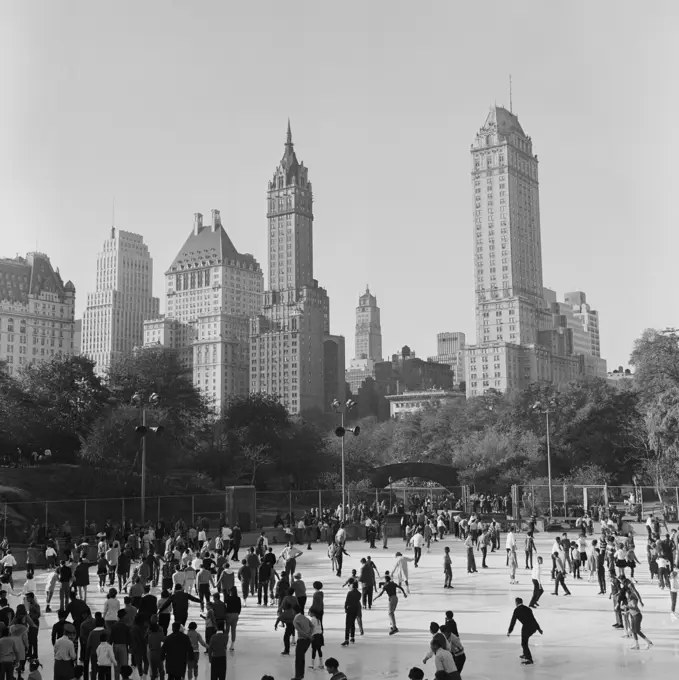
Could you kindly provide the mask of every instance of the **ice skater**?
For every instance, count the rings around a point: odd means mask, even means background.
[[[396,555],[397,560],[391,574],[391,578],[400,588],[404,582],[405,584],[407,592],[410,594],[408,576],[408,562],[413,562],[414,558],[403,556],[401,552],[396,552],[395,557]]]
[[[444,549],[444,588],[453,589],[452,582],[453,575],[452,572],[452,563],[450,555],[450,549],[447,545]]]
[[[521,635],[521,642],[523,654],[520,656],[523,665],[532,665],[533,661],[531,652],[529,648],[529,639],[535,632],[544,633],[537,622],[531,609],[523,604],[522,598],[515,598],[516,606],[510,624],[507,635],[509,637],[513,631],[515,625],[517,621],[522,624]]]
[[[399,630],[396,624],[395,613],[398,602],[397,590],[401,590],[405,598],[407,598],[407,594],[400,585],[392,581],[390,576],[385,576],[385,582],[380,592],[376,597],[375,600],[379,599],[386,591],[389,603],[388,608],[388,612],[390,623],[390,635],[396,634]]]
[[[637,598],[632,597],[628,600],[627,611],[630,620],[631,628],[631,632],[634,639],[634,645],[630,648],[638,651],[639,647],[638,637],[640,637],[646,641],[646,649],[650,649],[653,645],[652,641],[641,631],[641,622],[643,617],[639,608]]]

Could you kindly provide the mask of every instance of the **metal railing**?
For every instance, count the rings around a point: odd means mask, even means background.
[[[668,521],[679,521],[679,487],[667,487],[659,492],[655,487],[630,485],[624,486],[598,485],[576,485],[553,483],[552,488],[553,514],[555,518],[576,519],[587,511],[598,520],[599,508],[604,508],[608,513],[612,508],[630,520],[643,521],[651,513],[661,515]],[[539,516],[547,514],[549,505],[549,487],[545,484],[527,485],[519,487],[519,511],[522,516],[533,515]]]
[[[89,498],[75,500],[21,501],[0,500],[0,531],[13,542],[27,542],[33,532],[32,527],[43,527],[57,535],[69,533],[73,536],[94,538],[107,522],[117,525],[123,525],[128,522],[138,525],[141,519],[141,501],[139,497]],[[195,525],[200,521],[216,528],[220,519],[228,516],[228,499],[225,493],[146,497],[144,512],[147,522],[173,524],[181,519],[187,524]],[[298,519],[310,509],[336,511],[341,503],[341,489],[297,491],[256,491],[256,526],[272,526],[277,513],[286,520],[291,517]],[[350,508],[359,503],[385,505],[390,509],[395,505],[402,504],[408,509],[417,496],[421,501],[428,499],[436,507],[452,495],[458,500],[463,492],[462,487],[447,489],[440,487],[398,487],[365,491],[349,484],[347,491],[347,503]]]

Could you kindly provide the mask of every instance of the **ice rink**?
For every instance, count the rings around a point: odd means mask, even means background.
[[[593,679],[593,673],[607,672],[617,679],[672,677],[677,669],[679,624],[669,617],[669,593],[651,585],[645,559],[645,536],[638,533],[637,552],[643,563],[637,573],[640,593],[645,602],[643,629],[655,645],[650,651],[634,651],[613,625],[612,603],[607,596],[599,596],[596,582],[588,583],[586,572],[581,581],[566,579],[573,597],[551,596],[552,584],[547,567],[543,581],[546,589],[535,615],[545,634],[532,637],[533,667],[520,665],[520,628],[508,639],[507,630],[517,595],[528,603],[532,590],[530,572],[523,569],[523,535],[517,535],[519,560],[518,585],[510,585],[502,535],[501,552],[489,554],[488,569],[482,570],[478,553],[479,574],[467,575],[463,543],[451,537],[432,544],[431,553],[425,550],[418,569],[411,568],[409,598],[401,597],[396,614],[400,632],[389,637],[386,596],[362,614],[366,635],[356,638],[356,644],[343,649],[344,614],[343,607],[345,592],[341,585],[364,556],[371,555],[380,572],[393,569],[395,551],[404,551],[402,540],[391,540],[388,550],[370,550],[366,542],[349,542],[341,579],[332,573],[324,544],[316,544],[297,561],[310,595],[312,581],[323,581],[325,596],[325,657],[335,656],[349,680],[368,680],[382,678],[407,678],[408,669],[415,665],[425,669],[425,678],[434,678],[433,661],[421,664],[430,640],[428,629],[430,621],[443,622],[446,609],[453,609],[467,657],[463,678],[512,680],[525,677],[560,680]],[[274,633],[275,608],[259,606],[250,599],[239,620],[236,651],[228,657],[228,680],[258,680],[266,673],[278,680],[294,678],[294,647],[290,657],[282,656],[282,629]],[[39,651],[45,680],[52,679],[52,656],[49,631],[56,620],[55,613],[42,616]],[[450,545],[453,558],[454,590],[443,590],[442,557],[443,545]],[[88,601],[95,611],[101,610],[104,597],[95,586],[90,586]],[[539,537],[536,544],[548,567],[548,553],[553,537]],[[309,669],[310,650],[307,655],[306,678],[328,678],[324,671]],[[205,631],[198,605],[192,605],[190,620],[197,620],[201,632]],[[200,661],[200,677],[210,674],[205,656]],[[17,574],[17,585],[22,582],[23,574]],[[39,599],[44,613],[44,596]],[[282,546],[272,546],[277,554]]]

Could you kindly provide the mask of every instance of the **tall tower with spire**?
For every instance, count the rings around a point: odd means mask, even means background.
[[[320,287],[313,274],[313,195],[307,169],[296,157],[289,120],[283,155],[268,185],[267,200],[267,214],[269,245],[269,286],[264,296],[262,313],[251,320],[250,335],[251,373],[250,392],[263,392],[278,396],[292,414],[309,409],[325,410],[324,359],[324,340],[329,334],[329,300],[325,289]]]
[[[380,320],[380,309],[377,305],[376,297],[370,293],[369,286],[366,284],[366,290],[359,298],[359,304],[356,310],[355,347],[355,359],[370,359],[376,362],[382,362],[382,338]]]
[[[283,156],[268,186],[268,209],[267,213],[269,242],[269,290],[279,291],[311,285],[313,281],[313,201],[312,186],[308,178],[308,172],[303,163],[299,163],[295,152],[289,119]]]
[[[377,305],[376,296],[372,295],[367,284],[365,292],[359,296],[359,303],[356,310],[355,345],[355,355],[345,373],[346,381],[353,395],[357,395],[360,388],[368,378],[374,379],[376,374],[375,364],[382,362],[382,339],[380,319],[380,309]]]

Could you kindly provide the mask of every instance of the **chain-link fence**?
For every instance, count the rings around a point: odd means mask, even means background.
[[[639,522],[650,514],[662,515],[667,521],[678,521],[679,487],[669,487],[658,491],[655,487],[595,485],[566,485],[559,483],[554,483],[551,488],[552,514],[554,518],[576,519],[586,512],[598,520],[602,514],[607,514],[614,510],[627,520]],[[520,512],[521,517],[548,515],[549,511],[550,488],[548,484],[519,486]]]
[[[43,536],[48,532],[57,535],[69,534],[75,537],[93,538],[108,523],[121,526],[127,522],[138,525],[142,521],[141,498],[95,498],[78,500],[19,502],[12,501],[0,502],[0,531],[11,541],[25,543],[33,536]],[[173,525],[180,519],[189,524],[202,524],[209,528],[217,528],[220,518],[228,516],[228,502],[226,493],[147,497],[144,506],[144,521]],[[341,489],[300,491],[256,492],[256,526],[272,526],[278,514],[285,522],[294,521],[313,509],[322,512],[327,510],[333,514],[341,507],[342,499]],[[400,487],[366,490],[352,483],[346,486],[345,501],[350,510],[356,508],[354,514],[360,515],[359,507],[364,504],[377,506],[391,511],[400,506],[407,510],[428,502],[435,509],[447,502],[450,507],[463,496],[463,487],[448,489],[441,487]]]

